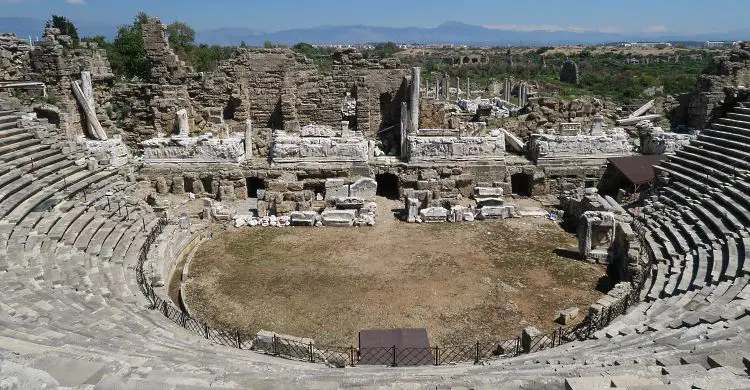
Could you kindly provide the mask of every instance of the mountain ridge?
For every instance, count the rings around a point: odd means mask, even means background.
[[[750,39],[750,28],[720,33],[694,34],[681,34],[673,32],[647,33],[618,33],[594,31],[539,30],[527,31],[483,27],[455,21],[447,21],[435,27],[386,27],[362,25],[331,25],[266,32],[246,27],[223,27],[196,31],[196,41],[200,43],[226,45],[238,45],[242,42],[252,46],[260,46],[268,40],[276,44],[292,45],[301,42],[313,44],[359,44],[390,41],[406,44],[433,44],[506,45],[525,45],[529,46],[586,44],[591,45],[618,42],[647,41],[678,41],[735,40]],[[0,33],[11,32],[20,37],[34,39],[42,35],[45,21],[41,19],[18,17],[0,17]],[[74,21],[81,36],[102,35],[111,40],[115,35],[118,27],[98,22]]]

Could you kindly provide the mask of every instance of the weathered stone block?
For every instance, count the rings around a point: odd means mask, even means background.
[[[338,209],[360,209],[364,207],[365,202],[363,199],[354,197],[343,197],[335,200],[335,204]]]
[[[353,226],[356,215],[356,210],[336,210],[326,209],[321,215],[322,221],[324,226]]]
[[[515,207],[510,205],[503,206],[485,206],[480,209],[480,217],[483,219],[504,219],[512,217],[515,211]]]
[[[236,198],[235,189],[233,185],[222,185],[219,187],[218,198],[221,201],[229,201],[236,200]]]
[[[183,176],[174,176],[172,179],[171,192],[172,194],[179,195],[183,195],[185,192],[184,187],[185,189],[185,185]]]
[[[308,211],[296,211],[292,212],[290,216],[291,224],[295,226],[314,226],[315,222],[320,218],[316,212]]]
[[[368,178],[361,178],[352,183],[349,187],[349,196],[359,198],[365,200],[371,200],[375,198],[377,191],[377,183],[374,179]]]
[[[567,325],[571,323],[574,319],[578,317],[579,309],[575,307],[566,309],[559,312],[556,321],[557,322],[562,325]]]
[[[163,177],[157,177],[155,180],[155,188],[157,193],[160,194],[164,194],[168,193],[169,187],[168,187],[166,179]]]
[[[427,223],[438,222],[446,222],[448,217],[449,211],[442,207],[431,207],[420,210],[420,217],[422,221]]]
[[[498,198],[503,196],[503,189],[499,187],[475,187],[475,197],[494,197]]]
[[[349,186],[345,179],[328,179],[325,183],[325,198],[326,202],[335,202],[336,199],[349,196]]]

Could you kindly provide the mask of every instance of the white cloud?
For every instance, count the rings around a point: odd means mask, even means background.
[[[641,30],[641,32],[646,33],[663,33],[668,31],[667,27],[662,25],[652,25],[654,26],[649,26]]]
[[[83,5],[85,4],[85,0],[66,0],[64,1],[68,4],[75,5]]]

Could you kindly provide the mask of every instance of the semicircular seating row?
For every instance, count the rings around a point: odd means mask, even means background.
[[[134,197],[136,184],[128,182],[116,169],[104,166],[91,170],[77,162],[88,156],[41,120],[36,131],[18,127],[19,112],[0,110],[0,378],[12,378],[16,388],[65,386],[95,388],[326,388],[387,385],[396,388],[466,387],[591,388],[592,383],[606,387],[649,383],[704,387],[711,383],[741,384],[747,377],[746,365],[750,357],[747,272],[747,226],[750,207],[747,176],[716,173],[706,180],[701,169],[721,169],[737,162],[746,170],[750,164],[741,164],[750,136],[738,135],[750,133],[750,117],[731,117],[726,126],[704,133],[699,140],[663,165],[673,178],[646,215],[651,250],[659,261],[647,299],[590,340],[580,341],[525,356],[483,364],[395,369],[376,367],[333,369],[322,365],[290,361],[216,345],[176,325],[152,309],[138,288],[134,270],[147,234],[158,221],[149,206]],[[179,228],[166,228],[159,240],[178,240]]]

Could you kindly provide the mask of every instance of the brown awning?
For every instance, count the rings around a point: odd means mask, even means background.
[[[398,329],[385,329],[365,330],[359,331],[359,344],[360,350],[359,365],[387,365],[408,366],[428,365],[434,363],[434,356],[430,347],[427,331],[423,328],[402,328]]]
[[[624,176],[635,186],[650,183],[654,180],[654,171],[653,166],[658,165],[661,161],[666,159],[667,155],[636,155],[638,156],[617,157],[608,159],[612,166]]]

